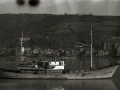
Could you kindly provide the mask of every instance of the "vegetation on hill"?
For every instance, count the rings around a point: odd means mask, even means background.
[[[21,38],[21,34],[22,30],[24,33],[24,37],[28,37],[32,39],[29,41],[29,45],[32,46],[37,45],[41,47],[42,48],[50,48],[54,49],[61,48],[71,48],[77,42],[83,42],[89,44],[90,44],[90,37],[91,23],[93,27],[93,34],[94,44],[97,48],[103,40],[107,40],[108,39],[104,37],[120,36],[120,31],[119,33],[120,25],[120,17],[116,16],[101,16],[83,15],[60,15],[42,14],[4,14],[0,15],[0,39],[1,45],[0,43],[0,48],[11,45],[16,46],[12,44],[17,44],[19,41],[20,36]]]

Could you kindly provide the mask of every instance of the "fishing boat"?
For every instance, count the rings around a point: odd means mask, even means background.
[[[104,69],[94,70],[90,70],[86,71],[82,70],[78,71],[68,71],[64,70],[64,62],[62,61],[54,62],[54,61],[52,62],[41,62],[29,64],[22,64],[18,66],[20,67],[17,67],[21,70],[10,70],[2,69],[1,67],[0,72],[0,77],[3,78],[25,79],[96,79],[111,78],[115,72],[118,67],[118,65],[110,67],[102,68]],[[60,64],[61,62],[61,66]]]
[[[81,79],[97,79],[112,78],[112,77],[114,74],[119,65],[115,65],[115,64],[111,66],[112,65],[102,68],[94,69],[92,63],[93,63],[92,60],[92,24],[91,27],[91,68],[86,70],[76,70],[78,71],[66,70],[64,68],[65,64],[64,61],[43,61],[39,60],[36,62],[31,62],[23,63],[17,66],[19,67],[16,67],[20,70],[10,70],[2,69],[1,67],[0,72],[0,77],[2,78],[6,78],[23,79],[69,79],[67,80],[72,79],[76,79],[74,80]]]

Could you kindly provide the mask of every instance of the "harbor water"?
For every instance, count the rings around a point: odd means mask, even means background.
[[[108,79],[90,80],[39,80],[31,79],[33,80],[27,79],[6,79],[0,78],[0,90],[120,90],[120,67],[118,67],[118,68],[113,77],[114,78]],[[90,58],[82,57],[83,58],[71,57],[65,57],[63,58],[57,58],[56,60],[62,61],[63,60],[64,60],[66,65],[65,64],[65,69],[74,70],[78,70],[89,69],[90,67]],[[18,68],[16,68],[20,63],[20,57],[0,57],[0,68],[8,69],[12,69],[14,70]],[[104,57],[94,57],[93,60],[93,66],[96,67],[101,67],[110,65],[114,63],[119,62],[120,59],[118,58]],[[38,59],[36,58],[26,57],[28,58],[24,58],[25,61],[36,60]],[[53,61],[53,58],[43,58],[43,60],[52,61]]]

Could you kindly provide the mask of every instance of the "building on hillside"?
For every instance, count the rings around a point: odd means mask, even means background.
[[[20,41],[29,41],[31,39],[29,38],[20,38]]]
[[[102,49],[104,52],[104,53],[108,53],[104,55],[106,55],[109,54],[107,55],[113,56],[117,56],[117,55],[119,51],[119,49],[118,49],[120,46],[120,42],[119,37],[115,38],[117,37],[113,37],[107,40],[104,40],[101,45]]]
[[[53,50],[51,49],[46,49],[44,55],[48,57],[52,57],[53,55]],[[55,51],[54,54],[55,56]]]
[[[113,55],[116,57],[120,57],[120,47],[116,48],[113,50]]]
[[[64,51],[66,51],[65,55],[66,54],[65,56],[70,57],[72,56],[72,49],[67,49]]]
[[[111,40],[109,41],[103,41],[101,47],[102,45],[102,49],[105,50],[113,50],[119,47],[120,47],[120,41],[117,41]]]
[[[105,50],[112,50],[113,48],[113,43],[107,42],[102,42],[102,49]]]
[[[9,48],[5,47],[4,49],[3,47],[1,54],[5,56],[15,56],[15,50],[13,48]]]
[[[24,55],[29,56],[31,55],[31,49],[29,47],[25,47],[27,48],[24,48]]]
[[[98,50],[98,51],[96,55],[97,56],[108,56],[112,53],[108,50]]]
[[[21,47],[19,45],[15,47],[15,54],[17,55],[21,55]]]
[[[31,54],[31,49],[28,47],[24,47],[24,51],[23,55],[30,56]],[[16,56],[17,55],[21,55],[21,46],[16,46],[15,51]]]
[[[115,36],[109,37],[111,39],[120,39],[120,37],[116,36],[118,37]]]
[[[35,47],[32,52],[34,53],[32,54],[38,54],[39,52],[40,47],[39,49],[39,47]]]

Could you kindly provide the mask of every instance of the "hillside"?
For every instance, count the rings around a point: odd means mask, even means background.
[[[31,39],[29,43],[29,44],[33,45],[37,45],[43,48],[69,48],[74,46],[75,42],[83,42],[89,44],[90,42],[90,27],[92,23],[93,27],[93,32],[94,44],[100,44],[103,40],[108,39],[104,37],[120,36],[120,17],[116,16],[100,16],[82,15],[59,15],[41,14],[18,14],[20,15],[14,14],[4,14],[0,15],[0,39],[1,45],[0,43],[0,48],[10,45],[19,41],[20,36],[21,38],[21,34],[22,30],[24,33],[24,37],[30,37]]]

